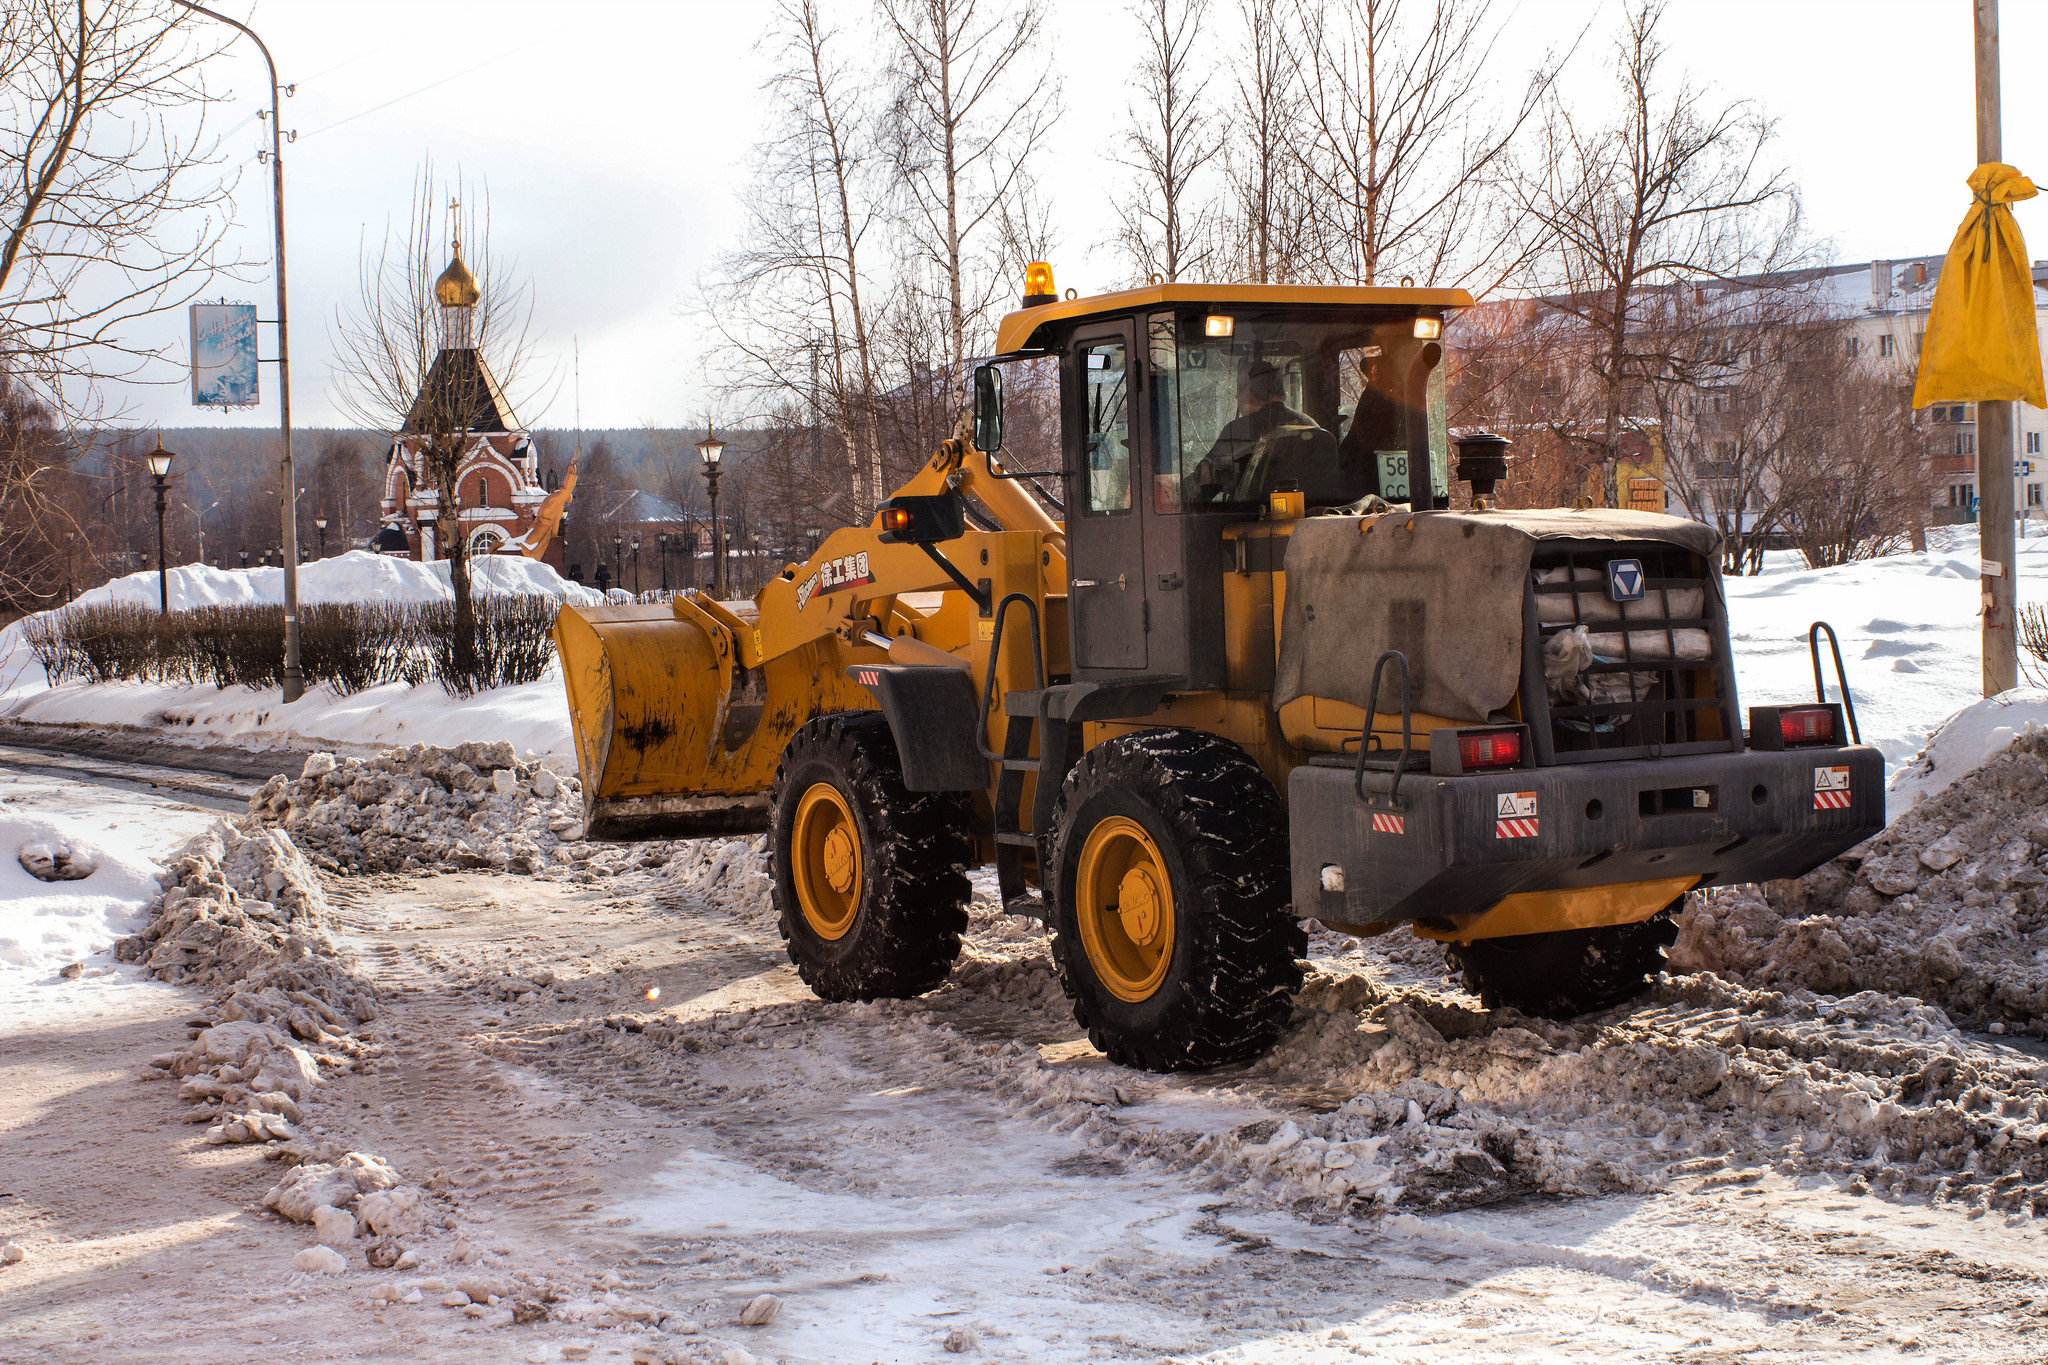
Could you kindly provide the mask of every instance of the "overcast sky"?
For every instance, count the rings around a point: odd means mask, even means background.
[[[571,343],[581,346],[581,417],[584,426],[699,425],[711,403],[700,330],[687,316],[695,282],[732,241],[755,143],[764,135],[765,4],[739,0],[265,0],[249,15],[296,92],[283,123],[300,134],[285,156],[296,425],[339,424],[329,343],[335,307],[352,297],[361,247],[406,212],[420,159],[490,184],[493,248],[531,277],[542,355],[562,379],[547,408],[519,413],[529,425],[567,426],[575,420]],[[1778,154],[1800,184],[1810,228],[1841,262],[1941,253],[1966,208],[1973,155],[1970,0],[1673,0],[1664,31],[1672,62],[1726,96],[1757,99],[1779,122]],[[1087,292],[1117,279],[1103,199],[1122,173],[1108,158],[1124,127],[1136,30],[1115,0],[1055,0],[1051,30],[1067,111],[1040,175],[1051,187],[1059,284]],[[1596,99],[1620,9],[1614,0],[1505,0],[1499,79],[1517,88],[1533,55],[1594,24],[1575,59],[1568,89]],[[2034,175],[2048,174],[2048,3],[2005,4],[2005,160]],[[236,96],[218,124],[244,167],[236,206],[248,255],[269,258],[269,173],[254,160],[267,137],[252,112],[267,98],[260,59],[241,41],[220,58],[212,82]],[[138,391],[128,405],[134,418],[166,424],[275,425],[275,367],[264,366],[264,405],[226,418],[191,410],[182,386]],[[2034,257],[2048,257],[2048,216],[2039,198],[2018,209]],[[216,291],[273,312],[266,274]],[[183,362],[183,316],[165,322]],[[863,0],[833,6],[849,22],[866,12]],[[247,13],[247,0],[219,0],[233,14]]]

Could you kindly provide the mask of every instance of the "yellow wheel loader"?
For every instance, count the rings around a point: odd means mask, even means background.
[[[1406,928],[1442,942],[1488,1004],[1559,1017],[1616,1006],[1642,991],[1675,934],[1673,911],[1694,887],[1800,875],[1882,828],[1881,756],[1854,739],[1853,704],[1825,701],[1815,626],[1816,702],[1739,711],[1713,530],[1679,518],[1611,510],[1495,511],[1507,443],[1482,432],[1454,442],[1472,509],[1449,510],[1453,443],[1445,421],[1443,318],[1471,300],[1460,290],[1166,284],[1090,298],[1061,298],[1034,264],[1022,308],[1001,322],[997,357],[975,371],[971,435],[947,441],[867,526],[840,530],[743,604],[686,595],[668,604],[563,609],[556,630],[583,777],[588,837],[625,839],[767,829],[781,932],[802,979],[827,1000],[916,995],[946,979],[967,923],[968,870],[992,862],[1006,908],[1047,921],[1062,983],[1093,1043],[1119,1062],[1163,1071],[1240,1061],[1267,1049],[1288,1023],[1309,920],[1361,936]],[[1002,373],[1028,359],[1057,365],[1061,406],[1057,468],[1010,468],[1002,458]]]

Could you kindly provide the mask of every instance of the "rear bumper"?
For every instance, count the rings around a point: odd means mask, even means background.
[[[1559,766],[1448,778],[1410,772],[1400,781],[1398,810],[1387,803],[1391,774],[1368,771],[1361,800],[1349,768],[1301,766],[1289,776],[1291,868],[1296,914],[1354,925],[1482,912],[1506,895],[1688,876],[1709,885],[1780,879],[1804,874],[1880,831],[1884,825],[1883,760],[1873,747],[1765,751]]]

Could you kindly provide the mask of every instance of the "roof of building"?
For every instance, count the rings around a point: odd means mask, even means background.
[[[609,507],[593,510],[584,521],[617,522],[632,524],[668,523],[682,524],[694,519],[697,515],[674,503],[642,490],[634,489],[616,495]]]
[[[477,432],[517,431],[517,420],[478,349],[441,349],[433,362],[402,428],[405,434],[428,434],[459,429]]]
[[[1028,349],[1043,326],[1055,322],[1169,304],[1199,304],[1283,307],[1305,305],[1343,305],[1439,309],[1472,305],[1472,296],[1463,289],[1177,283],[1160,283],[1141,288],[1070,299],[1023,309],[1003,317],[999,327],[996,353],[1007,354]]]
[[[480,299],[480,289],[475,278],[461,258],[459,240],[454,245],[453,258],[435,282],[436,301],[443,307],[474,307]]]

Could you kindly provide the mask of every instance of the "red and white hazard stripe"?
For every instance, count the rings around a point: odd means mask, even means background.
[[[1538,820],[1533,818],[1497,819],[1496,826],[1496,838],[1520,838],[1537,837],[1539,830]]]
[[[1848,809],[1851,805],[1851,797],[1849,791],[1831,790],[1820,790],[1813,793],[1814,808],[1818,810],[1833,809]]]
[[[1374,813],[1372,817],[1372,828],[1375,833],[1399,835],[1405,834],[1405,819],[1402,815],[1387,813]]]

